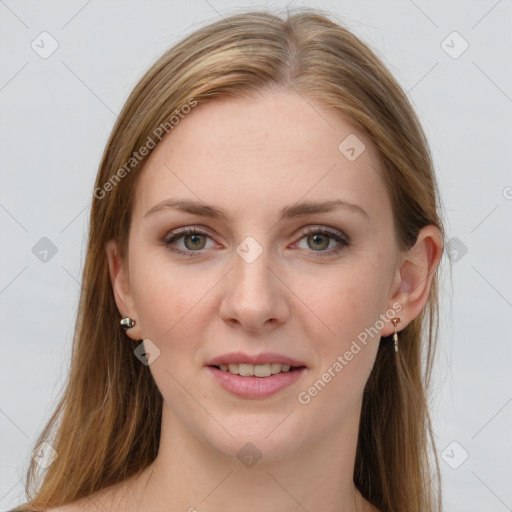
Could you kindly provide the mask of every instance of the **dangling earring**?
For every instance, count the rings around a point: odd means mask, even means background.
[[[397,325],[401,320],[400,318],[396,317],[391,320],[394,326],[395,330],[394,335],[393,333],[394,346],[395,352],[398,352],[398,336],[396,327]]]
[[[120,321],[120,325],[125,329],[125,331],[131,328],[135,325],[135,320],[129,317],[125,317]]]

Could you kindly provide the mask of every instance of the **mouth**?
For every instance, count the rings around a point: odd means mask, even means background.
[[[209,372],[214,381],[223,389],[236,397],[246,399],[263,399],[268,398],[289,387],[293,387],[308,371],[307,366],[290,366],[277,363],[258,365],[229,363],[231,364],[209,365],[205,367]]]
[[[285,364],[276,363],[260,364],[256,365],[245,363],[229,363],[231,364],[209,365],[208,367],[216,369],[220,371],[243,377],[253,377],[264,378],[283,373],[289,373],[304,369],[307,367],[305,366],[293,366]]]

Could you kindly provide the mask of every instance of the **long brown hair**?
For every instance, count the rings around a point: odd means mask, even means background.
[[[51,465],[39,475],[42,466],[32,461],[26,475],[27,500],[22,509],[36,511],[64,504],[94,493],[144,470],[156,457],[159,446],[162,399],[148,368],[133,356],[133,348],[122,331],[111,285],[105,246],[107,240],[117,239],[122,254],[126,254],[133,195],[137,176],[161,135],[169,133],[195,105],[221,97],[249,97],[270,88],[292,90],[344,116],[370,137],[381,159],[386,186],[392,202],[397,241],[401,249],[411,248],[421,228],[432,223],[445,237],[439,211],[439,196],[428,144],[419,121],[403,90],[373,51],[338,21],[318,10],[300,9],[283,18],[264,11],[239,13],[210,24],[194,32],[165,53],[142,78],[129,97],[110,135],[97,176],[91,209],[88,242],[73,344],[69,379],[55,410],[35,446],[48,441],[58,454]],[[428,301],[422,313],[402,330],[399,358],[382,342],[364,393],[354,475],[354,481],[363,496],[383,512],[430,512],[441,509],[438,460],[435,452],[427,396],[438,328],[438,271],[432,280]]]

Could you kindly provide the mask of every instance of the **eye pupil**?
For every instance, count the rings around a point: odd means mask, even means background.
[[[187,240],[191,240],[192,242],[192,246],[197,249],[199,244],[201,246],[200,239],[203,236],[198,234],[193,234],[185,237],[185,243]],[[200,248],[202,248],[202,247],[198,247]]]
[[[308,238],[311,238],[315,241],[313,243],[316,248],[326,248],[329,244],[329,242],[328,237],[322,234],[314,234],[316,235],[312,235]],[[327,241],[327,245],[325,245],[325,242],[322,246],[322,238],[324,239],[324,243],[326,239]],[[320,240],[320,244],[316,242]]]

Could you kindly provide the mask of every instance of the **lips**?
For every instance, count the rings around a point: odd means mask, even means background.
[[[295,385],[307,374],[308,370],[304,367],[292,371],[284,372],[265,377],[249,376],[242,376],[233,374],[211,366],[204,368],[219,386],[231,394],[239,398],[248,399],[265,399],[277,394],[287,388]]]
[[[277,363],[297,368],[304,367],[308,367],[305,363],[299,360],[283,355],[275,353],[263,353],[251,355],[240,352],[232,352],[214,358],[206,362],[205,366],[217,367],[223,364],[246,364],[259,365]]]

